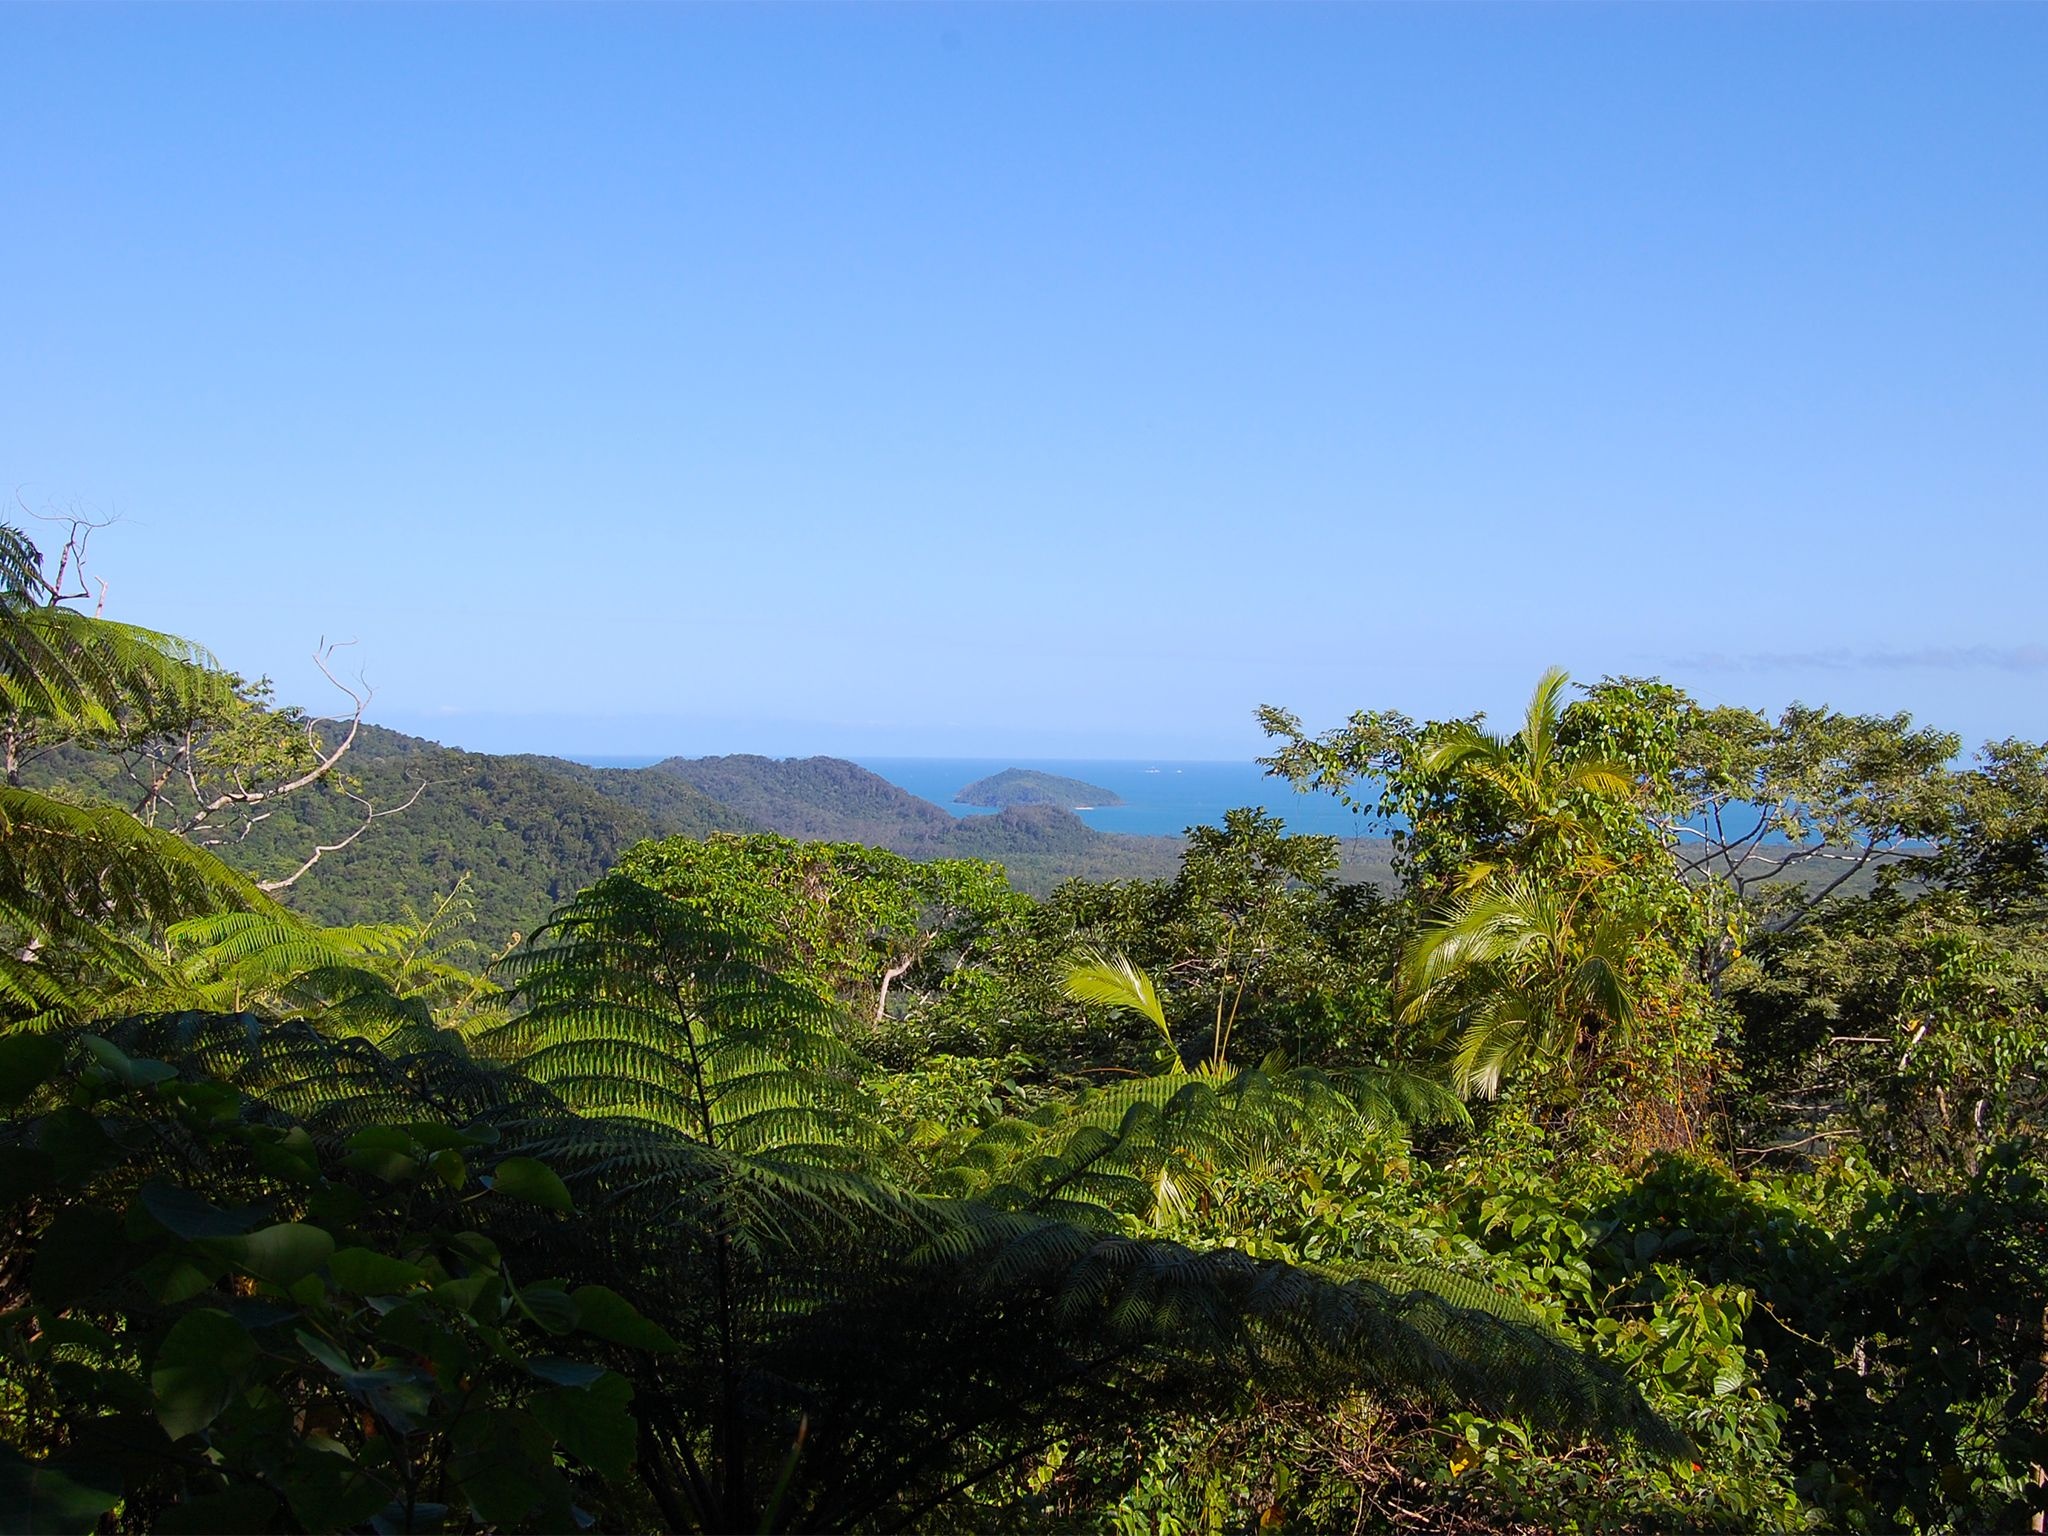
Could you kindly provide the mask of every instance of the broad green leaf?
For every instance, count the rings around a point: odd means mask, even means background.
[[[630,1381],[616,1373],[607,1373],[585,1389],[566,1388],[537,1395],[529,1402],[529,1411],[555,1437],[562,1449],[611,1480],[622,1481],[629,1475],[637,1445],[637,1427],[628,1407],[634,1391]]]
[[[115,1159],[118,1150],[96,1117],[75,1106],[66,1106],[44,1117],[38,1136],[40,1148],[51,1159],[57,1179],[67,1183],[77,1183]]]
[[[337,1250],[328,1260],[328,1271],[341,1290],[360,1296],[397,1294],[423,1282],[426,1272],[420,1266],[360,1247]]]
[[[258,1230],[243,1236],[205,1240],[200,1247],[262,1281],[285,1289],[320,1269],[335,1251],[333,1237],[322,1228],[296,1223],[285,1223]]]
[[[537,1282],[519,1289],[515,1294],[516,1303],[531,1319],[548,1332],[556,1334],[567,1333],[577,1325],[578,1313],[575,1304],[559,1285],[549,1282]]]
[[[543,1163],[533,1158],[519,1156],[504,1159],[497,1165],[488,1183],[494,1193],[505,1195],[552,1210],[566,1212],[573,1210],[573,1202],[568,1188],[559,1177]]]
[[[577,1289],[572,1295],[579,1330],[611,1342],[652,1353],[675,1352],[680,1346],[667,1332],[646,1318],[614,1290],[600,1285],[587,1285]]]
[[[389,1503],[395,1491],[392,1486],[337,1451],[303,1447],[293,1459],[282,1481],[294,1514],[302,1527],[315,1532],[348,1530],[363,1523]]]
[[[356,1369],[343,1355],[327,1342],[304,1330],[295,1333],[299,1343],[313,1358],[337,1376],[346,1377],[356,1374]]]
[[[436,1301],[474,1316],[493,1317],[498,1316],[503,1284],[502,1276],[494,1273],[481,1273],[435,1285],[432,1292]]]
[[[122,1497],[122,1481],[113,1470],[86,1462],[28,1461],[11,1447],[0,1443],[0,1530],[27,1536],[85,1536],[95,1529],[101,1516],[112,1510]]]
[[[468,1415],[459,1421],[454,1432],[455,1455],[450,1465],[476,1518],[485,1524],[506,1525],[521,1523],[545,1502],[552,1502],[559,1481],[552,1466],[553,1446],[551,1434],[532,1415],[508,1409],[493,1409]]]
[[[525,1363],[528,1371],[535,1376],[558,1386],[573,1388],[586,1388],[607,1374],[604,1367],[591,1363],[549,1356],[529,1358]]]
[[[79,1036],[80,1042],[105,1070],[124,1087],[134,1090],[177,1077],[176,1070],[161,1061],[131,1058],[110,1042],[96,1035]]]
[[[205,1429],[229,1404],[258,1357],[258,1348],[245,1329],[227,1314],[209,1309],[190,1312],[176,1322],[158,1349],[151,1375],[158,1419],[171,1439],[176,1440]]]
[[[421,1147],[431,1151],[454,1150],[467,1150],[495,1144],[499,1137],[494,1129],[486,1128],[483,1132],[465,1131],[429,1122],[408,1124],[402,1130]]]
[[[252,1205],[223,1210],[192,1191],[152,1180],[139,1191],[139,1201],[152,1217],[176,1235],[188,1239],[237,1236],[246,1233],[269,1214],[263,1207]]]
[[[17,1200],[35,1193],[55,1177],[56,1171],[53,1159],[39,1148],[23,1146],[0,1147],[0,1188],[5,1190]]]
[[[173,1305],[192,1298],[208,1288],[217,1277],[173,1253],[162,1255],[144,1267],[139,1276],[151,1289],[151,1293],[160,1304]]]

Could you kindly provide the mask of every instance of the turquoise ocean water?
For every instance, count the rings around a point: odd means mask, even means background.
[[[1114,807],[1073,807],[1085,822],[1101,831],[1176,836],[1192,825],[1218,825],[1227,809],[1257,805],[1285,821],[1288,830],[1343,836],[1380,835],[1383,831],[1373,819],[1350,812],[1331,795],[1300,794],[1253,763],[1144,760],[860,758],[861,765],[905,789],[959,814],[974,814],[974,808],[953,804],[953,794],[972,781],[1012,767],[1034,769],[1080,780],[1114,791],[1125,803]]]

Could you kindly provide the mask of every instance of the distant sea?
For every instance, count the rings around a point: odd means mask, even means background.
[[[1252,762],[1003,758],[905,758],[859,757],[851,760],[904,789],[957,815],[988,814],[983,809],[954,804],[953,795],[970,783],[1008,768],[1034,769],[1076,779],[1114,791],[1126,803],[1117,807],[1074,808],[1086,823],[1104,832],[1178,836],[1193,825],[1219,825],[1226,810],[1257,805],[1285,821],[1288,831],[1352,837],[1385,835],[1386,828],[1375,820],[1348,810],[1331,795],[1299,793]],[[654,757],[587,757],[576,759],[600,767],[643,767],[660,760]]]

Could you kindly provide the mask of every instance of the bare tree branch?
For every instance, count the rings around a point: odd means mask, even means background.
[[[328,664],[335,649],[355,641],[328,643],[323,642],[312,658],[329,682],[352,701],[346,729],[340,741],[330,749],[320,746],[316,727],[340,721],[341,715],[307,720],[308,740],[313,743],[317,759],[314,767],[284,782],[265,789],[248,789],[238,777],[236,788],[208,798],[202,798],[197,782],[188,765],[188,777],[198,808],[177,830],[182,834],[190,833],[218,812],[232,806],[249,806],[292,794],[326,778],[352,748],[360,729],[363,713],[374,692],[365,685],[360,692],[339,680]]]
[[[345,790],[344,794],[364,807],[364,819],[357,828],[335,844],[317,845],[308,857],[287,877],[257,882],[260,890],[270,893],[289,888],[316,865],[325,855],[345,849],[370,828],[375,820],[408,810],[434,781],[424,781],[400,804],[380,810],[364,797]]]

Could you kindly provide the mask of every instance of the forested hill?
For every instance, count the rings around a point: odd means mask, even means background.
[[[947,811],[846,760],[822,756],[776,759],[753,754],[696,758],[669,758],[648,773],[685,782],[731,811],[785,835],[806,840],[863,842],[904,852],[924,851],[909,845],[946,845],[956,819]]]
[[[1003,807],[1019,805],[1053,805],[1072,808],[1123,806],[1123,799],[1112,790],[1077,779],[1036,770],[1011,768],[966,785],[954,797],[955,803],[980,807]]]
[[[1003,864],[1017,887],[1042,896],[1063,879],[1171,878],[1178,870],[1181,838],[1102,834],[1059,806],[1014,806],[994,815],[959,818],[851,762],[825,757],[780,760],[748,755],[668,760],[647,769],[601,769],[542,754],[477,754],[380,727],[365,726],[343,764],[338,788],[288,797],[241,837],[239,821],[222,822],[222,856],[264,878],[287,873],[317,845],[338,843],[362,823],[363,800],[385,812],[357,841],[324,857],[284,895],[288,903],[329,924],[383,920],[405,902],[424,909],[468,875],[478,938],[496,946],[513,932],[528,933],[559,903],[603,875],[627,847],[646,838],[767,830],[805,840],[862,842],[921,859],[979,857]],[[66,751],[31,764],[30,783],[132,805],[132,790],[107,757]],[[1347,849],[1346,879],[1384,875],[1384,848]]]
[[[420,788],[416,802],[379,820],[350,846],[325,856],[286,893],[288,903],[329,924],[386,920],[405,902],[425,909],[467,873],[476,910],[475,932],[489,943],[534,928],[555,905],[604,874],[624,849],[645,838],[761,829],[678,778],[587,766],[548,756],[476,754],[367,724],[338,772],[344,788],[382,810],[397,806]],[[279,800],[242,838],[238,820],[220,823],[227,840],[215,849],[231,862],[266,878],[287,873],[318,845],[337,843],[362,824],[363,806],[343,793],[325,789]],[[133,799],[108,758],[67,751],[30,765],[30,782],[89,792],[126,804]]]

